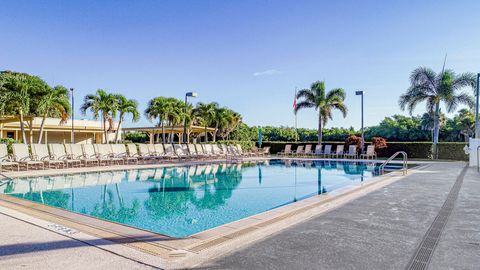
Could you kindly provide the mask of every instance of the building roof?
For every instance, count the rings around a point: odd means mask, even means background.
[[[138,131],[157,134],[158,133],[162,133],[162,127],[155,126],[153,127],[140,127],[122,128],[123,131]],[[205,127],[199,126],[190,126],[187,130],[191,133],[204,133],[205,131]],[[173,126],[173,133],[183,133],[185,127],[181,126]],[[172,133],[172,126],[165,126],[164,129],[165,133],[168,134]],[[211,127],[207,127],[207,132],[215,132],[216,129]]]

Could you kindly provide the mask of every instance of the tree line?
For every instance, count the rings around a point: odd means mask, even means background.
[[[6,71],[1,71],[0,76],[0,115],[19,115],[22,141],[27,142],[24,120],[26,116],[42,117],[39,135],[38,144],[42,142],[42,135],[46,118],[51,117],[60,118],[60,124],[64,124],[71,117],[72,111],[70,100],[70,90],[62,85],[51,86],[39,77],[25,73]],[[226,107],[221,107],[217,102],[207,103],[198,103],[194,106],[185,104],[182,100],[169,97],[157,97],[150,100],[144,114],[150,120],[155,122],[163,130],[163,142],[167,142],[165,135],[165,128],[166,124],[172,128],[185,122],[189,130],[193,125],[205,127],[205,140],[208,140],[207,127],[216,128],[212,136],[213,142],[219,137],[223,139],[228,138],[230,133],[238,127],[242,120],[241,114]],[[137,101],[116,93],[111,93],[99,88],[95,93],[86,95],[80,108],[81,112],[85,115],[89,110],[95,120],[101,119],[104,130],[104,141],[108,143],[108,133],[115,130],[115,142],[119,141],[121,127],[128,115],[134,123],[141,119]],[[173,141],[173,135],[169,134],[169,141]],[[115,127],[114,120],[118,120]]]
[[[432,141],[433,137],[433,116],[427,112],[422,115],[407,116],[401,115],[395,115],[384,118],[379,124],[365,128],[365,141],[369,141],[374,137],[382,137],[390,141],[402,142],[421,141]],[[468,109],[462,109],[451,118],[447,118],[441,111],[439,119],[440,131],[439,141],[452,142],[464,142],[474,134],[475,122],[474,113]],[[296,131],[294,127],[282,127],[262,126],[262,137],[264,141],[278,141],[285,142],[304,141],[317,141],[318,138],[317,129],[298,128]],[[361,131],[352,127],[346,128],[333,127],[333,128],[323,128],[323,140],[331,142],[334,141],[341,142],[353,135],[360,136]],[[240,140],[257,141],[260,127],[241,124],[240,127],[231,134],[231,139],[236,140]]]
[[[199,102],[194,106],[185,104],[184,101],[171,97],[155,97],[149,101],[145,112],[145,116],[152,121],[156,123],[156,126],[161,127],[162,131],[162,140],[164,143],[169,142],[173,142],[173,130],[176,125],[182,125],[185,123],[188,130],[195,126],[201,126],[205,128],[204,138],[207,142],[209,136],[207,130],[209,126],[215,128],[211,139],[216,142],[217,136],[223,139],[228,138],[229,134],[237,128],[243,119],[240,114],[226,107],[221,107],[217,102],[205,103]],[[170,126],[171,131],[166,139],[165,126]],[[200,134],[190,134],[196,137]]]

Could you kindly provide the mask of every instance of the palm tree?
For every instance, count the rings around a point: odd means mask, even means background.
[[[408,109],[411,115],[416,106],[422,102],[426,102],[427,112],[434,114],[433,133],[434,158],[438,158],[438,152],[437,145],[439,140],[440,118],[440,103],[444,101],[448,113],[452,112],[457,108],[459,104],[465,104],[472,107],[474,102],[471,96],[465,93],[459,93],[460,90],[466,87],[474,88],[476,80],[474,74],[470,73],[465,73],[457,75],[451,70],[445,70],[437,75],[432,69],[425,67],[419,67],[413,71],[410,77],[411,86],[408,88],[406,93],[400,96],[399,105],[402,110]]]
[[[344,101],[346,96],[345,91],[341,88],[335,88],[326,93],[324,81],[317,81],[312,83],[309,89],[303,89],[298,92],[296,97],[296,99],[304,99],[298,102],[295,108],[295,113],[302,109],[309,108],[315,108],[318,112],[318,144],[321,145],[322,141],[322,136],[323,126],[327,124],[328,119],[332,119],[332,110],[337,109],[342,113],[344,118],[346,117],[347,111]]]
[[[42,116],[42,120],[39,132],[38,143],[41,143],[45,121],[48,116],[60,116],[61,120],[61,124],[66,122],[71,112],[71,108],[69,100],[69,93],[68,89],[62,86],[57,86],[53,88],[49,88],[47,93],[41,98],[37,109],[38,113]]]
[[[215,125],[215,130],[213,136],[213,141],[215,142],[219,128],[223,128],[227,127],[232,120],[233,114],[232,116],[232,112],[228,109],[224,107],[222,108],[217,108],[215,111],[214,118],[213,116],[213,121]]]
[[[214,102],[206,104],[201,102],[197,103],[196,108],[193,110],[193,114],[198,117],[198,118],[204,126],[205,128],[205,142],[208,142],[208,138],[207,127],[212,124],[213,124],[218,106],[218,103]]]
[[[122,122],[123,121],[126,114],[130,114],[132,115],[132,119],[133,123],[138,121],[140,117],[139,113],[137,109],[138,105],[137,101],[132,99],[128,99],[124,96],[119,94],[116,95],[117,103],[117,108],[119,115],[119,120],[115,136],[115,143],[117,143],[120,130]]]
[[[173,143],[174,133],[174,126],[180,124],[184,119],[184,106],[185,106],[183,102],[175,98],[168,98],[167,101],[167,105],[166,118],[170,124],[171,126],[170,139],[170,143]]]
[[[30,113],[32,100],[30,96],[34,93],[43,92],[48,86],[45,82],[38,77],[29,75],[24,73],[19,73],[6,71],[1,73],[0,82],[0,113],[5,114],[9,114],[14,113],[20,115],[20,125],[23,143],[27,143],[24,120],[24,116]]]
[[[104,137],[105,143],[109,144],[108,139],[107,128],[106,126],[108,121],[110,123],[111,119],[115,117],[116,115],[118,105],[116,95],[108,93],[102,89],[98,89],[96,93],[87,95],[84,99],[84,103],[81,107],[82,114],[85,114],[88,109],[93,113],[93,117],[97,120],[101,113],[103,123],[104,133]]]
[[[162,129],[163,143],[166,143],[165,133],[164,126],[165,128],[165,123],[167,116],[168,107],[168,102],[166,98],[164,97],[157,97],[150,100],[145,111],[145,116],[151,120],[158,118],[158,126],[161,126]]]

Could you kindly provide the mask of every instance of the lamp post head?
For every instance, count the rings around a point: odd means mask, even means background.
[[[187,92],[186,95],[188,97],[197,97],[198,95],[198,93],[196,92]]]
[[[365,93],[365,91],[356,91],[355,94],[358,95],[364,95]]]

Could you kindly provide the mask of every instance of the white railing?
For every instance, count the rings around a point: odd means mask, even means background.
[[[395,153],[389,158],[380,165],[379,170],[380,174],[383,174],[384,172],[385,166],[390,162],[396,157],[401,154],[403,156],[402,169],[404,176],[407,172],[408,168],[408,156],[406,152],[402,151],[399,151]]]

